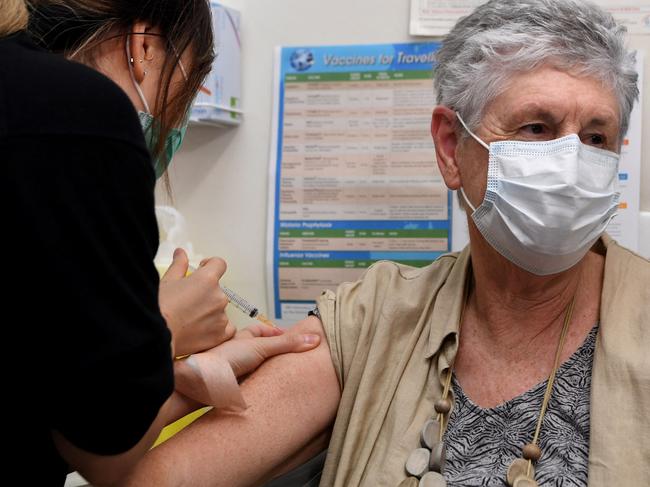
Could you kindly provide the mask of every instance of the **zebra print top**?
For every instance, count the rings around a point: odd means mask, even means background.
[[[448,487],[506,487],[506,471],[515,458],[521,458],[521,447],[531,441],[537,422],[547,382],[542,382],[523,394],[494,408],[484,409],[476,405],[467,397],[454,377],[453,384],[455,403],[445,435],[447,456],[444,474]],[[575,487],[586,487],[588,474],[589,423],[590,392],[592,364],[598,326],[596,324],[581,346],[558,370],[551,399],[542,426],[539,443],[543,453],[536,466],[536,480],[540,486]]]

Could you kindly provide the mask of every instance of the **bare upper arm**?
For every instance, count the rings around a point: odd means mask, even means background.
[[[270,479],[282,470],[282,466],[307,461],[315,449],[327,447],[328,431],[335,417],[340,397],[339,383],[331,360],[329,349],[321,323],[316,317],[310,317],[295,325],[288,333],[314,333],[321,336],[321,343],[317,348],[309,352],[280,355],[267,361],[242,384],[242,391],[249,408],[242,413],[230,414],[219,411],[212,411],[170,440],[147,454],[128,485],[204,485],[233,487],[255,485]]]

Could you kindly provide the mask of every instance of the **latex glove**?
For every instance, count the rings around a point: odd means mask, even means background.
[[[231,324],[225,311],[228,300],[218,284],[226,269],[226,264],[222,259],[215,257],[203,260],[197,270],[187,277],[186,276],[189,265],[187,255],[183,249],[176,249],[172,263],[160,281],[159,298],[159,305],[162,313],[172,334],[172,348],[175,356],[187,355],[212,348],[235,336],[236,328]]]
[[[320,336],[285,333],[281,329],[255,324],[237,333],[235,338],[203,353],[194,354],[189,357],[176,361],[174,365],[176,390],[186,396],[203,404],[225,409],[238,410],[245,409],[246,405],[240,391],[237,379],[251,373],[267,359],[278,354],[307,351],[317,347],[320,342]]]

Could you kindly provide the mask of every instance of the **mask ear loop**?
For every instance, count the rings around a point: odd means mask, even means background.
[[[460,112],[455,112],[456,116],[470,136],[476,140],[482,146],[489,151],[489,145],[487,144],[471,131],[466,124],[459,113]]]
[[[481,145],[489,151],[489,145],[483,141],[469,129],[467,125],[462,118],[459,112],[455,112],[456,116],[461,123],[464,128],[467,132],[473,138]],[[472,204],[464,191],[462,185],[459,190],[465,202],[470,208],[472,212],[476,212],[476,208]]]
[[[180,69],[181,73],[187,83],[189,80],[186,70],[182,62],[177,50],[174,45],[170,42],[172,49],[173,49],[178,61],[178,65]],[[194,104],[194,99],[189,107],[182,123],[182,125],[186,125],[190,117],[192,105]],[[196,94],[195,97],[196,99]]]
[[[152,114],[147,101],[135,77],[132,66],[133,59],[131,55],[129,42],[130,38],[129,33],[126,36],[125,48],[127,57],[127,62],[130,76],[132,80],[134,86],[140,98],[147,113],[150,115]]]
[[[473,211],[471,212],[476,212],[476,209],[469,200],[464,191],[463,187],[461,186],[459,189],[460,193],[462,196],[465,202],[470,208]]]

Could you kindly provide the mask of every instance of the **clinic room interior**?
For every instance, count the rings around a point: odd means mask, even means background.
[[[72,229],[67,246],[98,244],[94,251],[53,253],[52,275],[65,264],[80,280],[62,285],[61,295],[80,322],[59,336],[64,350],[96,350],[52,355],[65,373],[46,390],[59,391],[22,414],[44,416],[22,434],[12,458],[20,459],[33,444],[37,465],[20,469],[3,485],[297,487],[470,487],[474,486],[643,487],[650,485],[650,87],[650,0],[187,0],[0,0],[0,14],[16,15],[16,23],[0,20],[0,148],[7,147],[16,215],[57,207],[42,228]],[[10,87],[21,85],[23,50],[44,66],[59,66],[51,82],[73,75],[82,80],[47,96],[73,96],[60,132],[41,121],[23,130]],[[31,131],[55,155],[63,132],[81,152],[93,136],[90,152],[103,161],[111,151],[144,164],[112,178],[110,164],[91,170],[93,156],[39,172],[38,156],[17,170],[39,146],[27,151],[23,131]],[[58,230],[32,230],[26,222],[16,244],[32,251],[56,252]],[[93,103],[83,84],[102,86],[106,102]],[[71,37],[104,17],[108,28]],[[81,255],[102,258],[102,266],[74,260]],[[26,291],[29,281],[22,277],[12,296]],[[96,190],[66,191],[77,183]],[[43,306],[59,310],[52,296]]]

